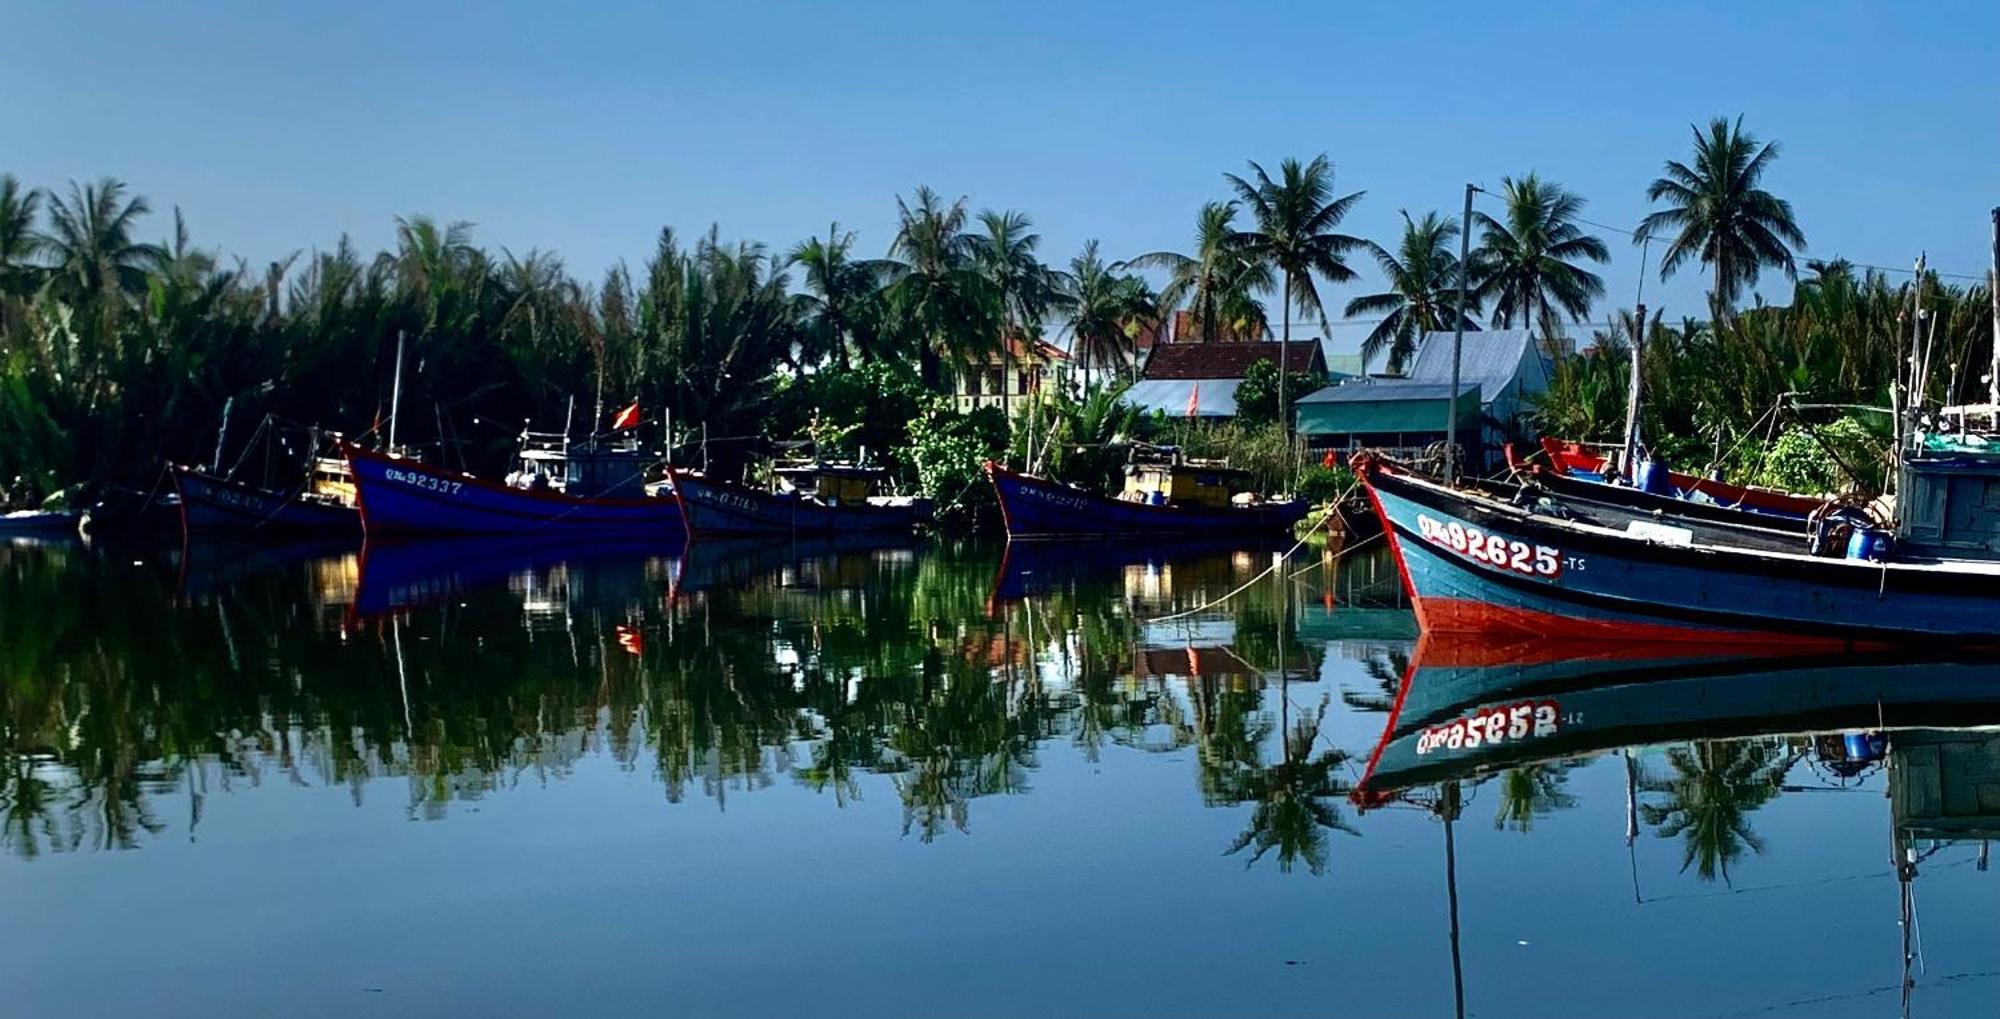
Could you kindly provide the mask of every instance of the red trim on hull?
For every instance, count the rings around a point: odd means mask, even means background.
[[[1451,633],[1477,633],[1521,638],[1619,642],[1693,643],[1728,646],[1732,654],[1744,649],[1778,648],[1788,652],[1819,650],[1825,651],[1884,646],[1873,642],[1859,642],[1838,638],[1770,631],[1739,630],[1632,621],[1601,620],[1564,616],[1519,606],[1499,605],[1474,599],[1429,597],[1423,622],[1426,632]]]

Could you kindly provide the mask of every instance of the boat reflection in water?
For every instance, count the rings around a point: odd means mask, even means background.
[[[1656,645],[1545,641],[1511,644],[1473,637],[1425,635],[1389,703],[1385,727],[1350,798],[1363,811],[1400,806],[1418,807],[1442,822],[1456,1014],[1466,1015],[1455,828],[1473,788],[1490,785],[1501,799],[1494,825],[1528,827],[1535,816],[1574,804],[1563,785],[1567,772],[1598,756],[1619,755],[1626,777],[1625,843],[1631,853],[1644,823],[1662,836],[1682,839],[1682,870],[1729,884],[1730,863],[1765,848],[1748,815],[1789,788],[1839,788],[1878,771],[1886,776],[1892,831],[1882,876],[1900,887],[1902,947],[1899,985],[1869,992],[1898,994],[1908,1016],[1922,967],[1913,883],[1928,861],[1954,846],[1973,842],[1978,869],[1986,870],[1988,843],[2000,830],[2000,657],[1882,653],[1802,657],[1699,649],[1678,641]],[[1839,786],[1800,784],[1792,774],[1803,768],[1834,778]],[[1634,902],[1645,903],[1635,854],[1631,858]]]

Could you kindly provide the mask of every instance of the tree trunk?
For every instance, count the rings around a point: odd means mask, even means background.
[[[1292,277],[1286,274],[1283,297],[1284,303],[1282,318],[1281,353],[1278,374],[1278,403],[1277,407],[1284,433],[1288,441],[1292,433],[1292,425],[1287,409],[1287,381],[1289,361],[1289,329],[1291,305]]]

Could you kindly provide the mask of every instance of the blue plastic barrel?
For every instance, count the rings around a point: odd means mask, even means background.
[[[1856,526],[1851,530],[1847,546],[1846,555],[1847,559],[1877,561],[1885,557],[1889,548],[1890,536],[1882,530],[1860,526]]]
[[[1666,465],[1649,458],[1638,461],[1634,473],[1636,485],[1640,490],[1654,494],[1672,496],[1676,494],[1669,470]]]
[[[1880,733],[1857,732],[1844,734],[1843,739],[1845,756],[1848,761],[1854,762],[1873,761],[1881,758],[1887,746]]]

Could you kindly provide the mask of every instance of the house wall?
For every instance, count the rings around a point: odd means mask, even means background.
[[[986,361],[960,365],[953,372],[952,394],[956,410],[964,412],[983,407],[1006,409],[1017,416],[1030,401],[1023,398],[1040,392],[1042,385],[1051,378],[1051,365],[1018,361],[1008,366],[996,357]]]

